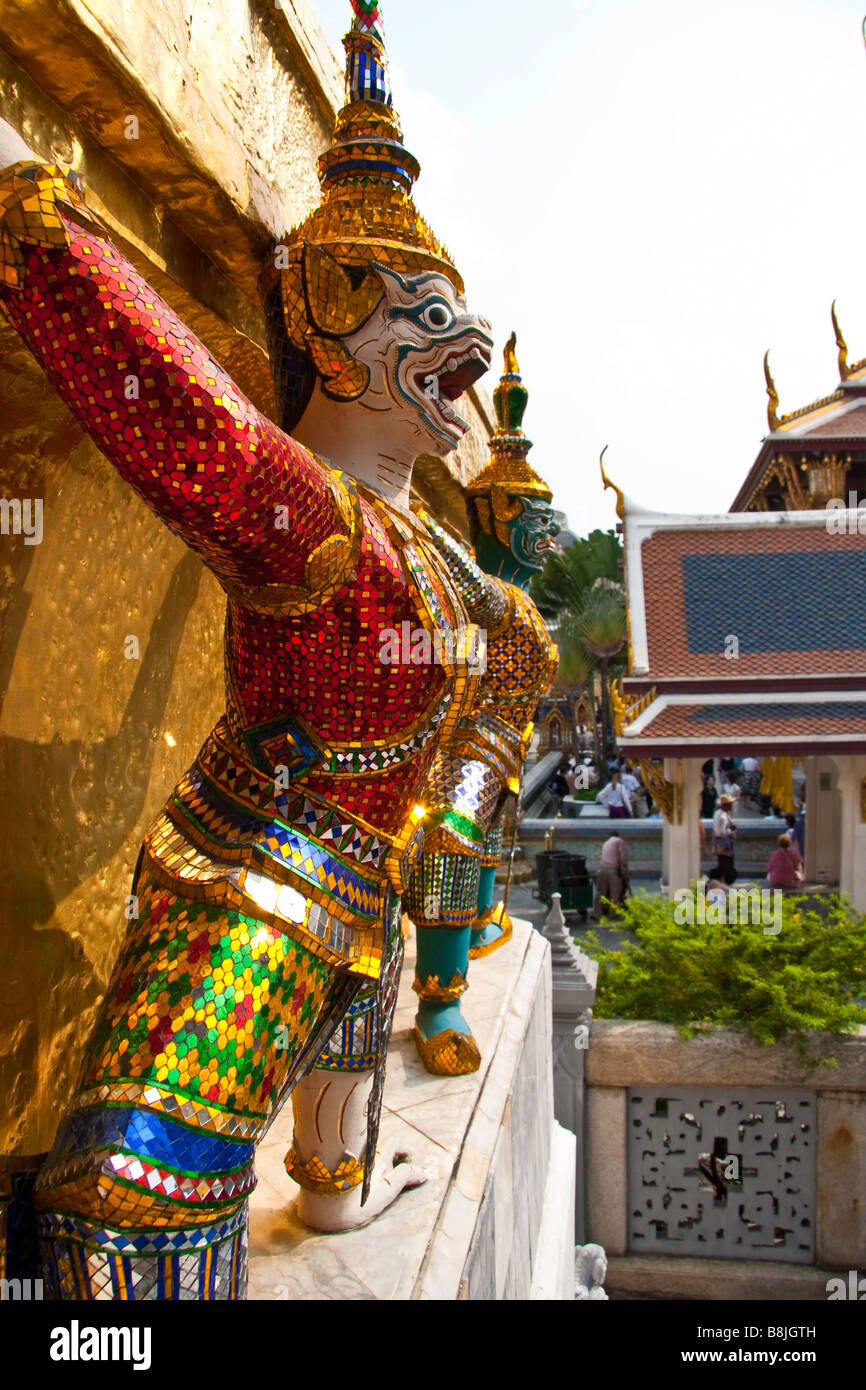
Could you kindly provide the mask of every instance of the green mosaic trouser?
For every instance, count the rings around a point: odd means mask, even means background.
[[[35,1198],[46,1283],[59,1299],[236,1299],[245,1296],[248,1197],[255,1185],[254,1149],[299,1077],[311,1067],[357,995],[362,979],[327,964],[285,934],[242,912],[180,898],[142,871],[135,887],[141,914],[130,928],[85,1056],[78,1090],[38,1179]]]
[[[414,1034],[417,1049],[428,1070],[438,1075],[460,1075],[476,1071],[481,1064],[480,1054],[458,1005],[467,988],[470,936],[476,911],[481,859],[469,855],[440,850],[424,854],[414,870],[405,901],[406,910],[417,928],[417,963],[413,987],[420,999]]]
[[[483,931],[483,925],[479,926],[485,919],[485,914],[492,908],[495,894],[495,879],[497,869],[501,861],[504,837],[503,820],[500,818],[487,834],[482,857],[476,920],[473,930],[473,945],[476,935],[480,937]]]

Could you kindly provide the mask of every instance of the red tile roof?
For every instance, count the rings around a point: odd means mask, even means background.
[[[863,614],[852,611],[851,569],[866,582],[866,535],[830,535],[825,526],[753,526],[744,521],[743,526],[656,531],[642,545],[643,582],[646,610],[649,679],[714,677],[718,678],[866,673],[866,637],[859,637]],[[725,638],[737,636],[741,647],[735,661],[725,655]],[[837,570],[840,583],[828,593],[822,584]],[[696,641],[695,632],[714,633],[709,650],[705,636]],[[863,556],[863,570],[851,565],[850,556]],[[750,641],[743,641],[744,626],[753,632]],[[705,574],[716,573],[716,583],[709,583]],[[703,565],[698,557],[711,557]]]
[[[626,733],[621,741],[624,752],[647,756],[705,756],[714,751],[747,750],[755,754],[768,753],[845,752],[851,755],[866,753],[866,690],[847,696],[824,692],[823,698],[814,696],[797,701],[783,695],[774,699],[758,695],[753,702],[737,704],[720,700],[671,704],[663,695],[649,708],[639,732]]]
[[[866,402],[843,412],[836,411],[826,417],[819,417],[813,425],[807,425],[802,431],[797,430],[796,437],[807,439],[823,438],[850,439],[866,438]],[[791,434],[792,430],[783,430],[782,434]]]

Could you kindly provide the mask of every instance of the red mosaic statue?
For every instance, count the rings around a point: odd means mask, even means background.
[[[256,1143],[293,1091],[297,1123],[288,1168],[301,1186],[300,1215],[319,1229],[340,1229],[369,1220],[417,1175],[410,1163],[373,1165],[385,1058],[401,962],[400,901],[421,846],[423,800],[437,751],[474,706],[479,675],[461,655],[473,625],[426,525],[409,510],[409,482],[418,453],[449,454],[468,428],[453,403],[490,365],[490,325],[467,311],[460,276],[411,203],[418,164],[405,149],[392,107],[378,6],[353,0],[354,23],[346,39],[348,93],[332,146],[321,158],[322,206],[279,247],[264,283],[280,421],[259,413],[170,308],[115,249],[89,209],[79,184],[60,168],[40,165],[7,126],[0,133],[0,303],[53,384],[121,475],[216,575],[226,593],[226,711],[145,839],[132,889],[138,904],[82,1064],[80,1082],[37,1183],[35,1201],[47,1275],[58,1298],[231,1299],[245,1294],[247,1208]],[[383,663],[381,632],[404,625],[449,639],[439,663]]]

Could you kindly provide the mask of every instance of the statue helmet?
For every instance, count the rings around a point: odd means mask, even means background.
[[[410,195],[421,165],[403,146],[401,126],[393,105],[381,10],[378,0],[352,0],[353,24],[343,40],[346,53],[346,103],[338,115],[332,145],[319,157],[318,170],[322,193],[320,205],[278,246],[275,261],[264,273],[261,286],[266,298],[273,361],[277,336],[282,347],[274,366],[285,426],[290,427],[304,410],[317,373],[326,394],[341,402],[359,398],[367,389],[370,369],[353,357],[341,340],[359,330],[372,315],[384,295],[381,279],[370,269],[373,262],[404,275],[435,271],[447,277],[461,295],[465,285],[449,255],[418,212]]]

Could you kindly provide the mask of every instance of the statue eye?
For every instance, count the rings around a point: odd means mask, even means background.
[[[422,320],[429,328],[440,330],[447,328],[454,322],[454,316],[450,309],[444,303],[438,302],[429,306],[421,315]]]

